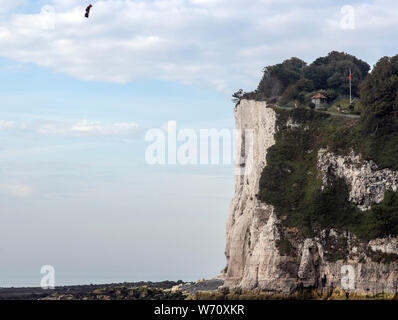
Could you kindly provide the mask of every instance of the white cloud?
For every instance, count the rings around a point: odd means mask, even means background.
[[[335,1],[323,1],[321,6],[316,0],[277,0],[211,0],[95,1],[89,20],[83,17],[85,7],[80,1],[55,0],[51,3],[55,6],[54,28],[46,28],[46,20],[50,17],[37,14],[27,14],[9,15],[0,22],[0,55],[22,62],[32,62],[81,79],[123,83],[148,79],[172,80],[182,83],[209,86],[222,91],[228,91],[242,85],[252,87],[258,82],[263,67],[293,56],[299,56],[309,61],[334,49],[347,51],[373,63],[382,55],[391,55],[398,45],[390,41],[397,36],[398,2],[389,0],[367,3],[355,2],[357,29],[348,31],[340,28],[340,5]]]
[[[14,128],[18,125],[13,121],[10,121],[0,120],[0,128],[7,129]]]
[[[137,131],[138,125],[134,123],[117,123],[105,124],[99,121],[90,122],[84,119],[83,121],[73,124],[48,123],[42,125],[37,128],[37,132],[43,134],[55,135],[76,136],[125,136],[133,134]]]
[[[38,124],[28,125],[24,123],[19,124],[14,121],[10,121],[0,120],[0,129],[17,129],[21,131],[25,131],[36,132],[40,134],[51,135],[76,136],[130,136],[136,134],[139,128],[138,124],[125,122],[108,123],[104,123],[100,121],[90,121],[84,120],[76,123],[54,122],[49,122]]]
[[[193,4],[202,5],[209,5],[218,4],[224,1],[222,0],[191,0],[189,1]]]
[[[27,197],[31,195],[34,189],[30,186],[22,184],[0,184],[0,193],[4,193],[10,195],[18,197]]]

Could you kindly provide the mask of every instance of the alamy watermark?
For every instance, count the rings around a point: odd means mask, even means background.
[[[341,13],[340,25],[343,30],[354,30],[356,27],[356,14],[355,9],[352,5],[346,5],[341,8],[340,14]]]
[[[355,288],[355,270],[353,266],[349,265],[343,265],[341,268],[341,274],[342,276],[341,281],[341,285],[342,289],[347,290],[354,290]]]
[[[55,287],[55,269],[53,266],[49,265],[43,265],[41,268],[40,273],[45,275],[41,277],[40,286],[43,289],[54,289]]]
[[[55,7],[50,5],[46,5],[41,8],[41,11],[39,16],[40,26],[42,30],[54,30],[55,28]]]
[[[147,147],[145,153],[145,159],[148,164],[153,165],[210,165],[229,165],[235,163],[235,175],[247,175],[253,168],[253,130],[249,129],[241,130],[237,129],[233,130],[229,129],[202,129],[196,130],[188,128],[177,130],[177,121],[169,121],[166,129],[155,128],[148,130],[145,136],[145,141],[150,143]]]

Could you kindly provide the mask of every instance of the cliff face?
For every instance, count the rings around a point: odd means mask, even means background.
[[[375,239],[367,243],[360,242],[353,234],[343,230],[327,229],[318,231],[316,236],[309,238],[302,236],[297,228],[285,228],[281,222],[282,216],[278,215],[273,206],[263,203],[257,199],[260,178],[266,163],[267,150],[275,143],[275,134],[277,130],[277,113],[264,102],[249,100],[241,100],[235,110],[236,129],[253,130],[252,139],[237,139],[236,149],[243,157],[237,165],[244,173],[235,177],[235,193],[230,205],[230,214],[227,224],[227,238],[226,251],[227,265],[225,286],[246,289],[258,288],[266,291],[289,294],[304,288],[319,290],[326,290],[332,288],[341,288],[361,294],[396,293],[398,286],[398,264],[395,259],[387,259],[398,255],[398,238]],[[368,209],[371,204],[382,202],[386,190],[396,191],[398,187],[398,173],[387,169],[379,170],[373,162],[360,161],[360,156],[353,153],[347,156],[338,156],[326,150],[318,150],[318,169],[324,185],[328,185],[328,177],[332,175],[345,179],[350,189],[349,200],[362,210]],[[290,250],[280,250],[288,238]],[[289,121],[286,127],[296,127],[296,123]]]

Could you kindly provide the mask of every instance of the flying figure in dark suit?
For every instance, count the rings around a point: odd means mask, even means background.
[[[86,9],[85,17],[88,18],[89,18],[90,8],[91,10],[92,6],[91,3]]]

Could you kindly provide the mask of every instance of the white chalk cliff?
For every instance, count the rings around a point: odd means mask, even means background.
[[[235,109],[236,129],[240,129],[243,136],[244,130],[252,130],[252,140],[245,137],[236,140],[236,149],[240,156],[236,167],[244,173],[235,175],[235,193],[230,206],[230,213],[227,223],[227,240],[225,253],[227,259],[226,278],[224,286],[251,289],[259,288],[266,291],[289,294],[304,288],[323,290],[342,287],[347,267],[355,272],[349,276],[354,278],[348,289],[364,294],[391,293],[397,292],[398,284],[398,262],[386,264],[375,262],[372,256],[382,253],[391,253],[398,254],[398,239],[376,239],[366,243],[362,243],[348,232],[333,230],[324,230],[315,238],[301,238],[297,236],[292,244],[294,248],[294,254],[282,255],[278,247],[278,240],[287,234],[298,233],[294,228],[283,228],[272,206],[259,201],[256,196],[259,191],[259,182],[266,160],[267,151],[275,142],[274,136],[277,130],[277,113],[264,102],[242,99]],[[350,200],[363,210],[369,208],[371,204],[382,201],[385,190],[398,190],[398,173],[387,169],[379,171],[373,162],[360,161],[359,155],[351,154],[346,159],[321,149],[318,154],[318,169],[324,176],[323,183],[327,184],[327,173],[332,173],[346,180],[350,188]],[[340,242],[344,241],[344,260],[329,261],[325,256],[332,254]]]

